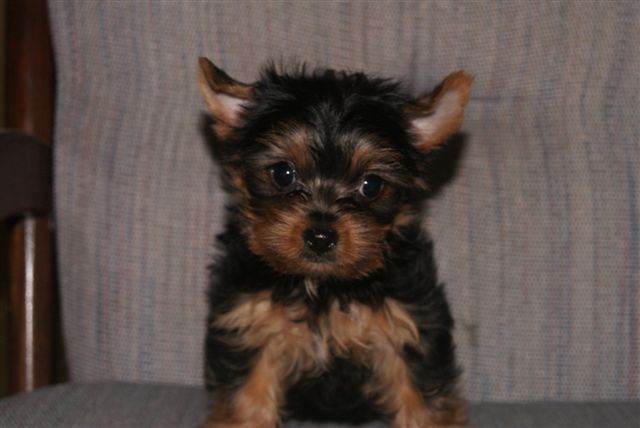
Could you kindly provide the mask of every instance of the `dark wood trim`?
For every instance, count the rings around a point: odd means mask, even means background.
[[[53,249],[50,223],[48,217],[29,216],[12,224],[9,233],[9,348],[10,392],[28,391],[51,383],[54,378],[52,369],[53,365],[54,310]],[[6,14],[7,43],[6,58],[6,126],[24,131],[50,145],[52,141],[54,93],[54,66],[46,0],[8,0]]]
[[[9,336],[10,344],[9,362],[10,360],[9,388],[10,392],[28,391],[51,383],[53,379],[53,341],[54,333],[52,300],[53,299],[50,262],[51,258],[51,238],[48,219],[28,217],[12,226],[10,237],[10,245],[12,249],[9,268],[10,292],[9,300],[10,314]],[[23,249],[21,254],[17,249]]]
[[[9,128],[19,129],[38,138],[49,145],[52,141],[54,90],[53,57],[46,0],[7,0],[6,22],[7,34],[6,79],[7,90],[6,117],[5,125]]]
[[[47,215],[51,211],[52,179],[51,169],[52,165],[51,146],[45,144],[30,135],[8,130],[10,131],[0,131],[0,220],[12,218],[27,212]]]

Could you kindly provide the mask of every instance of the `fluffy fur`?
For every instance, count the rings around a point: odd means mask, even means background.
[[[206,376],[213,403],[206,427],[274,427],[287,418],[360,422],[386,417],[397,428],[463,426],[465,418],[464,401],[459,397],[456,382],[458,375],[451,330],[453,323],[442,285],[438,282],[431,241],[420,226],[420,206],[429,192],[429,158],[433,150],[459,128],[472,81],[463,71],[452,74],[432,92],[415,99],[407,95],[395,81],[330,70],[306,71],[301,67],[284,72],[268,65],[252,86],[237,82],[205,59],[200,59],[199,82],[207,105],[214,119],[215,150],[233,194],[226,229],[218,240],[222,253],[211,268],[210,309],[206,342]],[[307,235],[320,228],[336,234],[327,251],[315,251]],[[294,179],[284,187],[278,183],[278,167]],[[381,179],[379,188],[368,183]]]

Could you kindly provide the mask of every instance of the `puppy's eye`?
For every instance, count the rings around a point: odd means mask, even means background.
[[[382,178],[373,174],[369,174],[365,176],[363,181],[360,187],[359,192],[367,199],[371,200],[379,195],[383,187],[384,182]]]
[[[281,188],[285,188],[291,185],[295,180],[295,170],[292,165],[285,161],[281,161],[271,167],[270,171],[273,181],[277,186]]]

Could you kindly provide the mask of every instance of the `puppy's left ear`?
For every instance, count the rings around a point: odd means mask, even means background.
[[[469,99],[473,78],[470,74],[463,71],[457,71],[448,76],[430,93],[419,97],[405,107],[405,111],[409,117],[411,129],[415,139],[414,141],[417,148],[425,152],[441,144],[460,128],[463,119],[464,109]]]
[[[241,126],[243,109],[251,100],[252,86],[237,81],[232,78],[206,58],[199,58],[198,77],[198,83],[208,109],[216,121],[212,128],[221,139],[227,138],[232,133],[233,129]]]

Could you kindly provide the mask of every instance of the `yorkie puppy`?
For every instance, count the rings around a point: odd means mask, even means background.
[[[371,77],[358,73],[266,66],[256,82],[249,85],[234,80],[204,57],[199,60],[199,85],[214,121],[215,149],[233,194],[226,231],[218,238],[222,252],[211,268],[210,310],[206,338],[206,380],[212,396],[211,413],[204,427],[273,428],[286,418],[357,423],[384,417],[396,428],[457,427],[465,424],[465,403],[455,385],[459,374],[452,337],[453,322],[442,285],[437,279],[432,243],[421,227],[421,204],[429,193],[430,177],[429,160],[433,152],[461,125],[473,78],[461,70],[451,74],[429,94],[412,99],[396,81]]]

